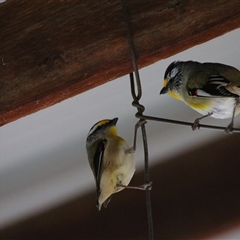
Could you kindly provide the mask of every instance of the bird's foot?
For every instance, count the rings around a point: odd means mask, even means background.
[[[138,128],[147,123],[147,121],[145,120],[140,120],[136,123],[135,127],[134,136],[134,142],[132,147],[126,150],[127,155],[128,154],[131,154],[135,152],[136,148],[136,144],[137,132]]]
[[[121,187],[129,189],[144,190],[151,190],[152,188],[152,182],[149,182],[151,183],[147,183],[139,186],[128,186],[120,184],[117,184],[117,187]]]
[[[196,119],[195,120],[192,125],[192,129],[193,131],[200,128],[199,123],[200,123],[200,119],[198,118]]]
[[[212,115],[213,113],[214,112],[209,112],[209,113],[199,118],[195,119],[194,123],[192,125],[192,130],[200,129],[200,120],[202,120],[202,119]]]
[[[131,154],[135,152],[135,148],[133,147],[131,147],[124,152],[127,154]]]
[[[226,127],[225,132],[227,134],[232,134],[233,132],[233,123],[232,122]]]
[[[141,185],[138,187],[140,191],[141,190],[151,190],[152,188],[152,182],[151,182],[149,183],[148,183]]]

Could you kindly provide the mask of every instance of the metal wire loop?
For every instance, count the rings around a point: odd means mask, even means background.
[[[139,103],[140,98],[138,97],[142,95],[142,91],[139,95],[139,91],[138,90],[138,95],[136,95],[135,90],[135,86],[133,73],[128,74],[130,75],[130,80],[131,92],[133,100],[132,105],[137,108],[138,111],[137,112],[135,116],[141,120],[145,120],[143,116],[143,112],[145,111],[145,107]],[[138,88],[139,89],[141,89],[141,83],[137,81],[136,80]]]
[[[138,89],[137,96],[135,92],[134,93],[132,92],[133,97],[134,95],[134,100],[140,100],[141,96],[142,96],[142,92],[140,78],[138,70],[137,61],[134,61],[137,59],[135,50],[133,46],[132,36],[130,28],[130,22],[128,17],[127,10],[124,0],[122,0],[122,6],[123,12],[126,28],[126,30],[127,38],[131,56],[132,56],[132,63],[134,71],[137,84],[137,91]],[[132,87],[131,89],[133,89]]]
[[[134,68],[135,77],[137,88],[137,92],[136,94],[135,88],[135,84],[133,74],[134,73],[130,73],[130,81],[132,97],[133,97],[133,101],[132,105],[138,109],[136,116],[137,117],[139,118],[138,124],[137,122],[136,127],[140,124],[142,132],[142,135],[144,152],[145,172],[144,170],[145,183],[150,183],[149,169],[148,158],[148,151],[147,136],[146,132],[145,123],[146,122],[143,118],[143,113],[145,109],[143,105],[139,104],[139,100],[141,99],[142,93],[141,83],[137,64],[136,55],[132,39],[132,37],[130,29],[130,25],[128,17],[127,10],[124,0],[122,0],[122,6],[124,18],[126,26],[126,30],[129,47],[132,59],[133,68]],[[146,199],[147,211],[148,221],[149,235],[149,239],[152,240],[154,239],[153,224],[152,210],[151,205],[150,190],[146,189],[145,193]],[[137,128],[136,128],[134,140],[136,143],[136,140]]]

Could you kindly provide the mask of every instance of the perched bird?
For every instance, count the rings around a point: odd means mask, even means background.
[[[225,119],[226,118],[231,118],[231,121],[225,130],[228,134],[232,132],[234,123],[234,118],[240,111],[239,97],[240,95],[240,71],[234,67],[218,63],[201,63],[193,61],[177,61],[170,64],[165,71],[164,80],[164,86],[160,92],[160,94],[168,93],[176,99],[184,102],[198,112],[204,115],[203,117],[197,118],[193,124],[193,130],[197,129],[200,120],[208,116],[215,118]]]
[[[124,139],[117,135],[116,124],[119,118],[115,118],[111,120],[108,119],[97,122],[90,130],[88,134],[86,142],[86,146],[89,162],[93,173],[95,178],[97,191],[97,207],[100,211],[102,205],[106,207],[111,198],[112,194],[120,191],[127,187],[135,171],[135,163],[133,154],[134,154],[135,149],[130,147]]]

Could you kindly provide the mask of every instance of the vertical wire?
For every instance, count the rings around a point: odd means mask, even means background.
[[[145,124],[141,126],[143,142],[144,151],[144,155],[145,161],[144,160],[145,166],[145,183],[149,183],[150,182],[149,165],[149,160],[148,147],[146,129]],[[149,239],[152,240],[154,239],[153,219],[152,212],[151,199],[150,190],[148,189],[146,189],[145,194],[146,198],[148,223],[149,235]]]
[[[144,121],[141,117],[144,110],[144,106],[139,104],[139,101],[142,95],[141,83],[138,68],[135,51],[132,39],[131,31],[130,30],[129,21],[128,17],[127,10],[124,0],[122,0],[122,6],[126,27],[127,37],[130,50],[132,59],[132,62],[134,70],[136,83],[138,91],[136,95],[134,80],[133,75],[134,74],[130,73],[130,77],[131,91],[133,99],[133,106],[137,107],[138,111],[139,112],[135,115],[141,119],[138,121]],[[149,166],[149,162],[148,147],[146,129],[145,124],[141,125],[143,143],[144,151],[144,157],[145,169],[144,173],[145,179],[145,183],[149,183],[150,181]],[[148,223],[149,235],[149,239],[152,240],[154,239],[153,221],[151,203],[150,189],[146,189],[145,194],[146,198],[147,212]]]
[[[130,51],[132,59],[132,63],[136,80],[137,84],[138,93],[137,96],[138,101],[140,99],[142,95],[142,91],[141,86],[139,73],[136,58],[136,54],[135,50],[133,46],[132,36],[129,24],[129,20],[127,12],[127,9],[124,0],[122,0],[122,6],[123,12],[126,28],[127,38],[130,49]]]

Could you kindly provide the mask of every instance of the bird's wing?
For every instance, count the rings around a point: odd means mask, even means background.
[[[240,84],[240,71],[234,67],[228,65],[217,63],[203,63],[202,65],[205,70],[207,69],[208,75],[208,76],[213,75],[219,75],[230,81],[232,83],[229,85],[234,86],[239,86]]]
[[[99,193],[100,187],[100,183],[101,173],[103,161],[104,153],[107,141],[105,138],[98,143],[94,156],[93,161],[93,166],[94,174],[96,181],[97,189],[97,193]]]
[[[238,95],[231,92],[226,89],[226,88],[230,83],[230,81],[226,78],[225,77],[218,74],[215,74],[207,75],[204,73],[198,75],[199,81],[196,82],[201,86],[197,87],[192,87],[192,88],[189,86],[195,86],[197,85],[193,83],[194,79],[189,79],[188,90],[189,95],[193,96],[202,97],[234,97],[232,98],[238,97]],[[196,81],[198,79],[195,79],[195,83]]]

